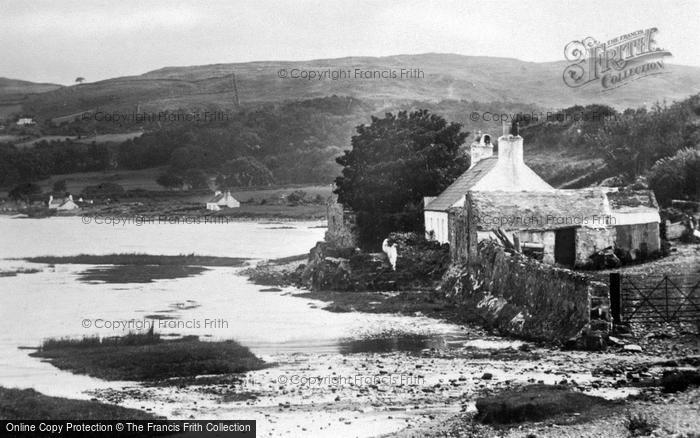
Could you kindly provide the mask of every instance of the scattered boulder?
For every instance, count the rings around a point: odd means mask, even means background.
[[[608,343],[611,345],[617,346],[621,346],[625,345],[625,342],[620,339],[616,337],[610,336],[608,336]]]
[[[625,351],[634,352],[642,352],[642,347],[638,345],[634,344],[628,344],[623,346],[623,350]]]
[[[608,332],[599,330],[588,330],[579,336],[568,340],[564,345],[565,349],[573,350],[602,351],[606,350],[607,346],[606,338]]]

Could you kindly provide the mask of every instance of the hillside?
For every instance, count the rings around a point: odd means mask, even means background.
[[[33,94],[56,90],[63,87],[61,85],[42,83],[36,83],[25,81],[0,77],[0,97],[5,98],[15,96],[20,96],[28,94]]]
[[[476,57],[448,54],[424,54],[381,57],[352,57],[298,62],[270,61],[183,67],[167,67],[137,76],[119,78],[57,89],[29,97],[23,104],[23,110],[35,113],[42,119],[69,115],[91,110],[112,111],[156,111],[182,109],[234,109],[233,76],[235,72],[239,99],[244,107],[261,103],[306,99],[335,95],[349,96],[383,105],[393,105],[413,100],[433,102],[449,99],[488,102],[524,102],[547,108],[562,108],[577,104],[602,103],[621,109],[667,100],[678,100],[700,91],[700,68],[666,64],[666,73],[632,82],[611,92],[604,93],[597,84],[576,90],[563,84],[562,74],[567,62],[535,63],[508,58]],[[413,79],[354,79],[355,68],[366,72],[399,71],[403,69],[422,69],[425,77]],[[281,68],[287,73],[315,70],[350,71],[350,78],[313,80],[278,77]]]
[[[25,81],[0,77],[0,118],[9,116],[9,115],[23,110],[23,105],[26,105],[28,100],[31,95],[39,93],[44,93],[56,90],[63,87],[61,85],[40,83],[36,83]]]

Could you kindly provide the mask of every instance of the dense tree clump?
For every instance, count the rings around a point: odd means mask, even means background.
[[[602,161],[603,165],[589,169],[592,177],[585,180],[587,184],[595,184],[608,177],[617,177],[623,185],[631,184],[641,176],[647,176],[655,193],[662,203],[669,202],[671,198],[697,200],[699,196],[697,186],[697,160],[692,152],[700,143],[700,93],[670,105],[656,104],[650,108],[626,109],[622,113],[604,105],[575,106],[560,111],[546,120],[528,120],[519,117],[520,134],[526,138],[527,146],[535,149],[565,151],[576,156],[586,155],[597,162]]]
[[[185,174],[194,168],[210,176],[222,174],[228,177],[229,162],[234,161],[240,167],[246,161],[249,171],[235,171],[231,183],[240,178],[241,184],[296,183],[331,183],[340,170],[334,159],[346,148],[355,126],[367,118],[374,107],[351,97],[331,96],[324,98],[262,106],[230,114],[223,120],[167,124],[123,127],[123,129],[145,129],[145,134],[117,144],[84,144],[77,140],[41,141],[31,148],[0,144],[0,186],[12,186],[22,182],[36,181],[55,175],[114,169],[137,170],[165,166],[170,167],[164,180],[166,187],[179,187],[173,177],[182,179],[182,187],[201,187],[201,178]],[[75,131],[83,133],[84,127]],[[181,110],[188,115],[192,111]],[[66,127],[68,134],[74,132]]]
[[[370,125],[357,126],[357,134],[352,139],[352,150],[347,151],[336,161],[343,166],[342,175],[336,179],[338,201],[349,207],[357,214],[360,236],[363,246],[374,247],[391,231],[419,231],[423,228],[422,205],[423,196],[436,196],[468,168],[469,158],[459,151],[469,133],[461,132],[461,124],[448,123],[445,119],[426,110],[410,112],[402,111],[395,115],[388,112],[384,118],[373,117]]]
[[[671,157],[664,158],[656,162],[649,173],[649,182],[650,186],[654,191],[659,202],[663,205],[669,205],[672,199],[691,200],[695,200],[700,199],[700,150],[684,149],[679,151]]]

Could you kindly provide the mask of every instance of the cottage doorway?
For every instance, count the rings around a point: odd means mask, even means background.
[[[555,237],[554,257],[556,263],[567,266],[573,266],[575,262],[575,228],[568,228],[564,229],[556,230]]]

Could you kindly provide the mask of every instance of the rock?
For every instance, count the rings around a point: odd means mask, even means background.
[[[484,373],[481,378],[483,380],[491,380],[493,377],[494,376],[490,373]]]
[[[625,345],[624,341],[618,338],[612,336],[608,336],[608,342],[613,345],[620,346],[621,346]]]
[[[603,269],[616,268],[621,265],[621,261],[615,254],[613,247],[607,247],[589,256],[593,267],[597,269]]]
[[[605,338],[606,338],[606,333],[603,331],[596,330],[592,330],[582,336],[581,341],[585,350],[592,351],[602,351],[606,349],[607,345]]]
[[[700,385],[700,371],[694,370],[672,370],[664,372],[661,380],[663,391],[667,393],[672,393],[686,390],[689,386],[696,386]]]
[[[623,349],[624,351],[635,352],[642,352],[642,347],[638,345],[634,344],[626,344],[628,345],[624,345]]]
[[[531,385],[517,390],[504,390],[493,395],[477,398],[476,403],[477,413],[476,420],[487,424],[497,424],[520,423],[527,421],[541,421],[565,413],[569,414],[582,413],[595,407],[604,408],[613,404],[602,398],[590,396],[573,391],[561,386],[539,385]]]
[[[610,324],[609,322],[603,319],[595,319],[590,322],[590,326],[591,330],[596,331],[608,331]]]

